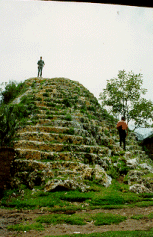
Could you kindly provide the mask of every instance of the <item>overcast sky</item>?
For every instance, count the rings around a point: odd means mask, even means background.
[[[88,3],[41,1],[4,1],[0,0],[0,53],[1,57],[0,64],[0,78],[1,82],[7,82],[10,80],[23,81],[26,79],[37,76],[37,62],[42,55],[45,65],[43,72],[43,77],[49,78],[58,77],[63,77],[78,81],[87,88],[98,98],[99,94],[106,85],[106,80],[117,76],[118,71],[125,69],[127,72],[132,70],[135,73],[143,73],[144,88],[149,89],[146,98],[152,100],[153,86],[153,8],[148,8]]]

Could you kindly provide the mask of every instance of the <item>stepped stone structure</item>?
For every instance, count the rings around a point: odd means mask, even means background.
[[[152,163],[138,145],[136,140],[134,134],[130,134],[127,139],[127,150],[125,153],[119,146],[119,139],[116,128],[116,121],[113,121],[106,111],[102,109],[97,100],[87,89],[78,82],[62,78],[47,79],[41,78],[32,78],[25,81],[28,88],[27,92],[15,99],[13,103],[19,103],[24,95],[33,99],[33,103],[37,108],[36,113],[31,113],[25,125],[18,129],[14,143],[14,148],[16,152],[16,156],[14,162],[14,172],[11,183],[12,187],[16,187],[21,184],[23,184],[32,189],[36,186],[41,186],[45,191],[69,189],[79,189],[84,192],[90,188],[90,182],[94,182],[106,187],[111,186],[112,178],[116,178],[115,174],[122,178],[124,183],[128,183],[131,191],[136,192],[153,192],[153,184],[152,180],[153,168]]]

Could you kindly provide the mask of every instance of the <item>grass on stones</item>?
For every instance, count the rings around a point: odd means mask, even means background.
[[[7,208],[28,209],[35,209],[43,207],[48,207],[51,211],[58,210],[75,210],[88,209],[103,208],[107,209],[128,207],[139,206],[137,207],[153,206],[153,194],[138,194],[129,192],[125,184],[121,184],[116,181],[113,181],[111,186],[107,188],[101,186],[93,183],[93,180],[90,189],[88,192],[83,193],[77,190],[71,191],[66,190],[55,192],[44,192],[40,187],[36,187],[32,190],[27,189],[26,186],[22,185],[19,190],[9,190],[5,191],[4,196],[1,201],[1,207]]]
[[[82,212],[81,215],[76,212],[78,210],[91,210],[103,208],[104,209],[110,209],[131,207],[138,206],[153,206],[153,194],[138,194],[129,192],[126,187],[123,188],[122,184],[118,183],[117,181],[113,181],[111,187],[105,188],[93,183],[89,191],[84,193],[77,191],[79,190],[71,191],[66,190],[55,192],[44,192],[40,187],[36,187],[32,190],[27,189],[23,184],[19,190],[9,190],[5,191],[4,196],[1,201],[1,208],[31,209],[35,209],[46,210],[53,213],[48,215],[44,214],[34,220],[33,219],[34,223],[29,223],[25,221],[23,223],[11,226],[8,226],[8,230],[21,231],[39,230],[38,231],[44,230],[45,226],[51,224],[55,225],[57,224],[84,225],[91,222],[96,226],[115,224],[125,221],[128,217],[119,215],[108,213],[107,214],[102,212],[98,213],[90,213]],[[124,232],[126,233],[122,232],[123,236],[132,236],[136,237],[141,236],[153,236],[153,231],[152,230],[148,232],[146,231]],[[90,236],[95,237],[103,236],[110,237],[121,236],[120,232],[109,232],[105,233],[88,235],[76,235],[84,237]],[[153,219],[153,213],[151,213],[147,216],[138,216],[136,215],[130,218],[139,220],[140,219]],[[58,211],[59,214],[55,213]],[[148,235],[151,233],[152,235]]]

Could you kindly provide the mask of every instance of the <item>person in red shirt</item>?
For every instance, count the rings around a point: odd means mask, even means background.
[[[125,140],[127,135],[128,135],[128,126],[125,121],[125,117],[123,117],[120,119],[122,120],[117,123],[117,128],[119,132],[120,140],[120,147],[122,144],[123,141],[123,147],[125,151],[126,149],[126,144]]]

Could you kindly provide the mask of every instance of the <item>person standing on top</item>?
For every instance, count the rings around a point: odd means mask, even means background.
[[[124,146],[125,147],[123,147],[125,151],[126,149],[126,144],[125,140],[127,135],[128,135],[128,126],[125,121],[125,117],[123,117],[120,119],[122,120],[117,123],[117,128],[119,132],[120,140],[120,147],[122,145],[122,141]],[[126,132],[127,130],[127,134]]]
[[[42,57],[39,58],[41,59],[37,62],[38,66],[38,78],[40,76],[41,78],[42,74],[42,71],[43,67],[45,64],[43,60],[42,61]]]

